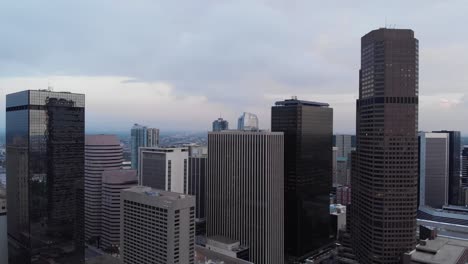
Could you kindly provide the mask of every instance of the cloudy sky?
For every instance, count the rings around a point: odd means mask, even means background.
[[[127,130],[136,122],[169,130],[208,130],[213,119],[221,115],[234,124],[241,112],[248,111],[258,114],[262,128],[270,127],[270,107],[276,100],[296,96],[302,99],[329,102],[334,109],[335,133],[354,133],[355,101],[358,91],[358,76],[360,52],[360,37],[369,31],[387,25],[392,27],[413,29],[420,42],[420,130],[449,129],[460,130],[468,134],[468,21],[468,4],[467,0],[435,1],[344,1],[280,0],[125,0],[87,0],[73,1],[53,0],[31,1],[0,1],[0,107],[4,110],[4,94],[26,89],[43,89],[50,85],[54,90],[85,93],[87,97],[87,128],[91,131]],[[0,124],[4,124],[4,114],[0,115]]]

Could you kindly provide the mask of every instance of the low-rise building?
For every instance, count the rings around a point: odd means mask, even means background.
[[[468,260],[468,241],[450,238],[439,237],[435,236],[420,241],[415,250],[414,250],[403,255],[403,264],[465,264]]]

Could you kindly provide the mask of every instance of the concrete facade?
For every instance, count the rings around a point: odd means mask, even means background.
[[[161,264],[171,263],[188,264],[194,264],[195,216],[195,198],[192,196],[171,192],[162,191],[142,186],[137,186],[122,191],[121,198],[121,253],[122,259],[125,264],[152,264],[156,263]]]
[[[101,248],[106,249],[120,245],[120,195],[122,190],[132,187],[137,185],[138,182],[137,177],[137,170],[127,170],[121,169],[119,170],[107,170],[102,173],[102,199],[101,230]]]
[[[420,132],[420,159],[420,187],[419,189],[420,197],[419,196],[420,206],[429,206],[435,208],[441,208],[449,203],[449,134],[445,133],[432,133]]]
[[[236,131],[225,131],[208,133],[208,169],[206,189],[206,196],[207,236],[220,236],[239,241],[250,248],[250,261],[259,264],[284,264],[284,176],[284,140],[282,132],[258,132]]]
[[[95,238],[100,240],[101,232],[102,188],[102,175],[105,170],[113,170],[120,169],[123,161],[123,152],[118,138],[114,135],[87,135],[85,142],[85,214],[85,237],[87,240]]]

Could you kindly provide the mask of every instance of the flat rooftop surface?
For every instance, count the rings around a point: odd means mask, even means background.
[[[456,264],[463,255],[468,248],[468,241],[464,241],[460,240],[437,237],[435,240],[429,240],[426,245],[418,245],[415,252],[411,256],[412,261],[417,263],[444,264]]]
[[[238,241],[222,236],[211,236],[213,237],[208,237],[208,240],[211,240],[219,242],[226,244],[233,244],[238,242]]]
[[[171,192],[155,189],[150,187],[142,186],[135,186],[125,190],[127,192],[131,192],[145,195],[150,196],[163,197],[169,200],[179,200],[184,199],[192,196],[180,193],[172,192]]]
[[[254,264],[251,262],[247,261],[230,257],[210,250],[206,248],[196,245],[195,248],[195,263],[198,264]]]
[[[111,256],[106,255],[102,255],[102,256],[95,257],[86,261],[85,264],[124,264],[119,259]]]

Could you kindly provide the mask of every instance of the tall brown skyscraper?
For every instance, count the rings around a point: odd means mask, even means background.
[[[357,102],[357,168],[353,170],[352,183],[352,224],[351,228],[354,251],[360,263],[400,263],[402,254],[414,248],[416,239],[417,188],[418,180],[418,40],[414,38],[414,31],[405,29],[390,29],[382,28],[371,32],[361,38],[361,64],[359,98]]]

